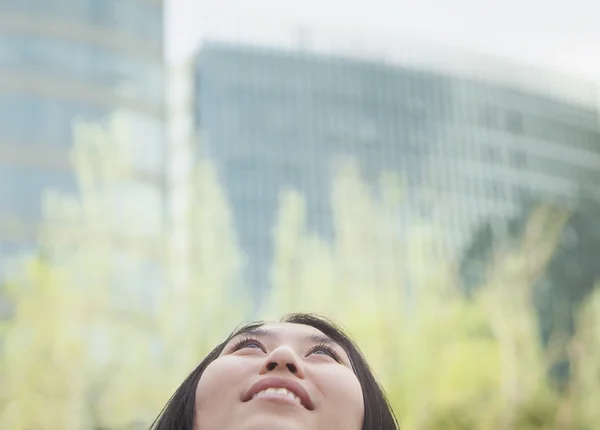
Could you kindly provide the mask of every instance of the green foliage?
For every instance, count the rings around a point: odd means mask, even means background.
[[[64,272],[42,264],[32,264],[27,272],[26,284],[16,296],[15,314],[4,333],[0,361],[0,428],[8,428],[17,430],[33,428],[44,429],[75,428],[86,427],[86,390],[90,382],[90,352],[86,347],[84,340],[86,336],[85,323],[87,316],[85,310],[83,292],[74,290],[64,285]]]
[[[437,430],[441,429],[450,430],[479,430],[480,428],[477,424],[475,419],[470,411],[458,408],[449,409],[436,411],[423,427],[424,430]]]
[[[547,393],[533,396],[526,402],[517,408],[515,419],[515,428],[525,430],[549,430],[555,428],[558,409],[558,403],[556,398]]]

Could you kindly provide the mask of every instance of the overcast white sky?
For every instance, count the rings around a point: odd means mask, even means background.
[[[192,53],[204,37],[224,35],[249,40],[260,36],[262,40],[292,39],[295,29],[303,27],[312,30],[316,37],[325,32],[340,37],[377,36],[391,42],[396,36],[408,36],[468,49],[473,52],[497,55],[594,80],[600,83],[600,0],[335,0],[167,0],[167,56],[173,60],[181,59]]]

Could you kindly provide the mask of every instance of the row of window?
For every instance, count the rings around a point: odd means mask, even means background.
[[[541,154],[496,146],[480,144],[470,144],[459,152],[447,153],[436,148],[420,153],[415,152],[404,146],[393,151],[383,151],[379,150],[366,153],[356,146],[345,142],[340,146],[311,144],[296,151],[286,147],[278,141],[268,145],[267,139],[260,144],[247,137],[246,142],[249,147],[244,150],[233,148],[226,149],[226,140],[222,141],[217,156],[227,160],[232,156],[237,160],[226,168],[238,178],[246,178],[242,180],[244,189],[261,186],[257,181],[279,181],[294,184],[320,182],[327,169],[327,161],[346,155],[358,158],[364,167],[376,173],[386,169],[409,172],[407,178],[410,185],[419,185],[423,178],[413,176],[418,172],[418,164],[436,162],[437,173],[441,174],[447,170],[448,182],[456,174],[455,169],[460,165],[460,169],[475,170],[497,168],[514,175],[515,171],[534,172],[556,176],[583,183],[595,183],[600,176],[600,170],[591,169],[584,160],[573,157],[569,159],[559,158],[551,153]],[[261,154],[260,159],[256,160],[256,154]]]
[[[305,101],[286,106],[285,100],[275,104],[269,104],[257,109],[254,101],[243,100],[220,103],[218,99],[202,100],[206,107],[203,117],[198,116],[198,122],[216,131],[222,131],[230,135],[239,134],[266,135],[291,140],[300,136],[305,139],[315,137],[365,142],[364,144],[376,144],[387,139],[404,139],[435,126],[436,120],[422,118],[419,113],[406,106],[397,105],[395,111],[381,112],[368,106],[356,107],[348,105],[324,104],[313,104]]]
[[[523,135],[545,141],[556,142],[568,146],[590,149],[600,153],[600,123],[596,121],[590,121],[589,125],[585,128],[574,126],[563,121],[559,120],[550,120],[541,116],[527,115],[515,111],[497,109],[486,106],[481,111],[480,124],[487,129],[496,130],[502,130],[515,135]]]
[[[63,152],[72,149],[74,127],[77,121],[96,123],[104,123],[111,118],[112,111],[93,107],[67,100],[49,99],[27,95],[1,93],[0,98],[0,140],[7,142],[15,142],[20,145],[43,145]],[[121,144],[120,150],[135,167],[143,171],[161,175],[163,171],[163,165],[165,153],[165,139],[163,122],[133,111],[120,111],[118,118],[125,123],[124,133],[128,133]]]
[[[600,133],[597,112],[547,98],[517,92],[508,88],[487,85],[402,69],[392,69],[376,64],[359,64],[343,62],[332,71],[328,59],[306,61],[299,56],[272,55],[260,52],[228,51],[209,51],[199,60],[196,78],[197,89],[203,102],[199,107],[208,111],[221,109],[229,115],[233,109],[237,113],[235,121],[247,128],[243,132],[264,128],[280,131],[286,129],[291,133],[302,133],[304,128],[320,129],[313,119],[323,117],[340,124],[337,129],[351,128],[357,119],[372,121],[380,135],[388,135],[389,129],[409,127],[417,123],[430,128],[433,123],[443,121],[467,124],[489,130],[500,130],[516,135],[522,134],[540,139],[596,150],[600,147]],[[355,91],[351,95],[341,90]],[[490,99],[495,105],[486,103]]]
[[[497,147],[491,146],[482,146],[482,160],[491,164],[503,164],[504,158],[501,149]],[[508,164],[512,167],[518,169],[523,169],[527,168],[527,163],[528,153],[521,151],[510,151],[507,158]]]
[[[416,216],[422,218],[431,219],[435,216],[439,221],[448,226],[461,227],[461,233],[468,236],[471,225],[479,215],[487,219],[490,215],[503,216],[531,197],[535,193],[525,187],[509,187],[505,184],[500,184],[489,181],[484,184],[488,194],[477,199],[465,201],[460,199],[450,206],[444,207],[440,206],[439,202],[418,200],[410,204],[411,212],[406,214],[409,220]],[[274,222],[280,202],[276,200],[271,200],[267,203],[248,196],[235,202],[233,208],[239,213],[237,226],[242,244],[251,247],[271,247]],[[320,227],[324,234],[331,233],[331,212],[328,205],[320,205],[309,198],[307,210],[308,225],[311,230]],[[508,192],[513,195],[514,199],[505,199]]]
[[[37,220],[41,219],[42,213],[42,200],[44,191],[52,189],[73,193],[77,191],[77,186],[72,173],[66,171],[62,172],[56,171],[40,171],[34,172],[29,168],[18,166],[14,166],[0,165],[0,213],[9,214],[29,220]]]
[[[578,186],[579,179],[583,179],[588,182],[593,181],[593,177],[580,178],[573,175],[562,175],[552,169],[541,171],[537,175],[533,172],[522,175],[518,178],[508,177],[504,180],[502,175],[507,175],[506,171],[484,172],[474,170],[470,172],[459,172],[434,167],[431,173],[436,175],[428,181],[422,178],[408,186],[420,196],[427,187],[425,183],[431,183],[430,190],[438,196],[435,200],[449,195],[448,191],[453,191],[463,198],[482,197],[491,201],[497,200],[520,201],[532,195],[552,195],[568,197]],[[304,175],[297,171],[296,181],[289,181],[288,175],[277,168],[248,160],[247,163],[235,163],[229,172],[229,178],[224,185],[228,188],[228,195],[232,201],[252,205],[276,204],[282,188],[291,186],[308,195],[313,205],[317,200],[328,202],[330,197],[317,192],[310,186],[315,178],[320,184],[321,190],[329,185],[330,178],[326,178],[321,171],[306,171]],[[407,177],[421,170],[417,165],[404,170]],[[374,180],[378,175],[366,175],[366,180]],[[473,177],[464,175],[477,175]]]
[[[45,193],[51,190],[55,190],[71,195],[76,195],[79,190],[72,172],[34,171],[25,166],[14,166],[0,165],[0,213],[29,220],[41,220],[43,199]],[[112,201],[107,202],[111,207],[109,220],[114,226],[114,231],[126,229],[121,233],[127,235],[133,235],[156,234],[162,222],[161,215],[162,198],[159,191],[150,185],[129,181],[115,183],[110,194]]]
[[[83,22],[113,29],[130,34],[137,39],[160,45],[162,44],[163,32],[163,9],[162,2],[150,0],[21,0],[0,0],[0,10],[30,13],[47,18],[54,17]]]
[[[86,121],[101,121],[108,112],[104,109],[96,108],[65,100],[44,99],[26,95],[2,93],[0,97],[0,139],[25,145],[41,142],[54,147],[66,149],[71,147],[74,121],[80,119]]]
[[[418,99],[427,104],[472,104],[479,100],[494,100],[504,107],[517,106],[524,112],[542,111],[548,113],[550,119],[566,121],[580,126],[597,119],[589,109],[573,106],[566,102],[535,94],[526,94],[508,86],[494,85],[401,67],[391,67],[382,64],[337,60],[329,58],[303,57],[299,55],[278,53],[268,54],[258,51],[249,51],[218,46],[214,50],[209,46],[202,52],[197,65],[197,79],[201,85],[204,78],[210,81],[210,86],[228,86],[235,92],[236,87],[265,92],[269,91],[294,97],[309,93],[329,95],[354,105],[372,101],[380,105],[395,104],[397,100]]]
[[[371,108],[331,103],[311,103],[290,98],[284,100],[280,95],[266,94],[253,98],[242,96],[230,100],[213,93],[210,97],[201,93],[199,106],[196,113],[199,126],[206,131],[234,136],[247,136],[278,137],[292,142],[299,136],[326,139],[344,139],[349,142],[360,141],[367,145],[385,146],[386,142],[406,140],[419,135],[432,134],[437,128],[458,127],[469,127],[469,134],[476,138],[478,133],[483,136],[492,132],[498,132],[556,143],[569,147],[586,149],[600,154],[600,129],[597,123],[591,121],[587,128],[578,127],[559,121],[550,120],[541,116],[525,115],[518,111],[491,109],[485,106],[481,109],[479,118],[463,117],[452,120],[453,114],[446,116],[440,111],[431,111],[431,106],[424,106],[425,111],[416,111],[398,102],[393,110],[379,110]],[[436,139],[443,141],[449,138],[442,133],[437,133]]]
[[[585,183],[594,184],[594,176],[583,177],[565,172],[549,170],[538,170],[530,169],[517,175],[507,169],[500,169],[492,170],[488,168],[471,166],[467,165],[459,166],[460,171],[454,171],[438,166],[433,166],[433,170],[428,175],[431,179],[431,188],[436,190],[440,199],[445,195],[463,196],[468,200],[472,196],[478,196],[496,200],[520,200],[524,189],[530,190],[533,195],[543,194],[565,196]],[[423,182],[412,185],[418,192]]]
[[[163,77],[161,63],[154,61],[141,59],[116,53],[97,46],[65,40],[25,35],[1,35],[0,40],[0,69],[62,75],[105,88],[123,89],[134,92],[133,95],[155,106],[160,106],[163,99]]]
[[[213,84],[224,84],[233,82],[244,87],[259,90],[273,90],[298,94],[331,94],[340,99],[354,103],[358,100],[373,98],[380,103],[386,102],[393,103],[395,99],[425,98],[441,101],[448,98],[451,81],[423,72],[384,66],[377,64],[326,58],[316,60],[312,58],[308,60],[298,56],[275,56],[239,51],[228,52],[223,50],[211,50],[209,46],[199,58],[198,67],[201,71],[207,70]],[[219,73],[209,73],[218,69]]]

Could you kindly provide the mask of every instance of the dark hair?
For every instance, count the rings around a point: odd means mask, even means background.
[[[301,324],[313,327],[320,331],[337,343],[347,352],[362,389],[364,401],[364,418],[362,430],[399,430],[399,425],[385,393],[376,380],[366,360],[352,339],[347,335],[337,325],[322,317],[310,314],[297,313],[288,315],[281,319],[281,322]],[[217,359],[231,339],[239,335],[257,328],[266,323],[258,321],[248,324],[232,332],[225,341],[218,345],[196,368],[182,383],[168,402],[150,428],[152,430],[193,430],[195,404],[195,395],[198,382],[208,365]]]

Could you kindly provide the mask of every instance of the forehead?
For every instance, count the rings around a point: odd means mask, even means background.
[[[238,335],[251,334],[262,337],[267,337],[279,340],[291,341],[292,340],[314,340],[318,341],[325,340],[331,340],[319,330],[313,327],[304,324],[284,323],[274,322],[272,323],[266,323],[248,331],[244,331]]]
[[[258,329],[259,333],[267,332],[277,338],[286,339],[303,339],[313,337],[325,337],[325,335],[319,330],[311,326],[293,323],[266,323]]]

